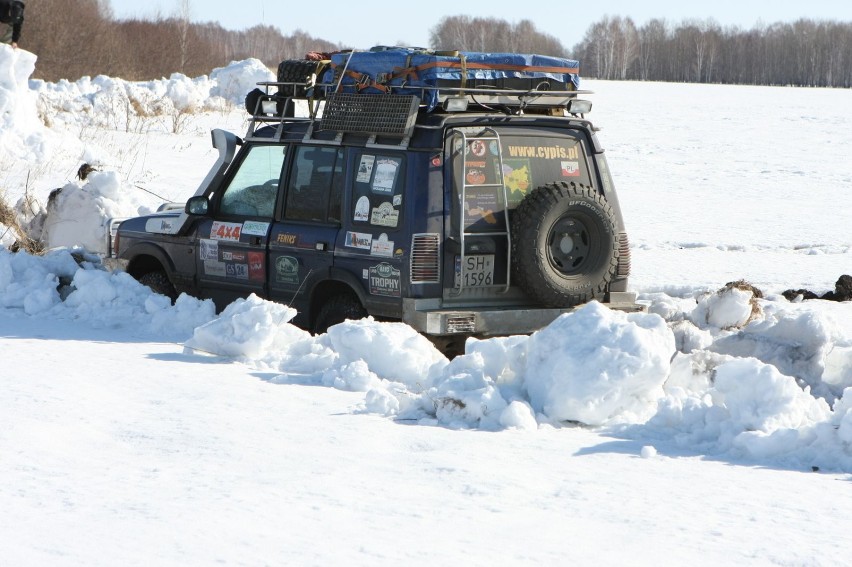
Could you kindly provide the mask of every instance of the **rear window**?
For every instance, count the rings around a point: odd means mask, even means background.
[[[579,138],[565,135],[557,136],[539,136],[517,135],[501,132],[498,141],[492,133],[483,133],[480,140],[471,132],[466,137],[456,134],[453,139],[453,166],[457,203],[461,203],[465,210],[465,228],[476,226],[480,229],[497,229],[502,225],[503,199],[502,191],[505,185],[509,209],[514,209],[530,191],[541,185],[563,181],[591,185],[584,148]],[[460,199],[464,191],[464,202]]]

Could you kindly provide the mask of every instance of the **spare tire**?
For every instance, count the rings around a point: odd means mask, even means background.
[[[559,182],[538,187],[527,195],[514,212],[512,224],[513,260],[515,281],[531,297],[547,307],[569,307],[595,299],[602,299],[617,269],[618,255],[618,239],[614,214],[606,199],[593,188],[576,183]]]
[[[301,60],[284,60],[279,64],[277,72],[277,81],[283,83],[295,83],[299,85],[289,89],[285,89],[282,96],[295,96],[303,99],[306,95],[306,88],[303,84],[312,82],[313,73],[317,73],[319,64],[317,61]]]

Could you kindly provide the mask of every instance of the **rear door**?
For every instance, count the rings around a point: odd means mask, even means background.
[[[300,324],[306,325],[310,292],[317,282],[328,279],[333,262],[335,245],[340,228],[345,154],[343,148],[330,146],[300,146],[293,148],[290,170],[278,216],[279,220],[273,226],[269,235],[269,261],[268,282],[270,299],[298,308]]]
[[[214,198],[213,214],[200,223],[198,230],[197,272],[202,295],[213,298],[219,310],[235,299],[254,293],[262,297],[267,297],[268,244],[287,148],[281,145],[249,145],[241,154],[241,159],[226,183],[223,192]]]

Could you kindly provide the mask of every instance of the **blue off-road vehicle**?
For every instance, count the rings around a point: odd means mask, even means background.
[[[345,319],[372,315],[378,319],[404,321],[426,335],[447,340],[533,332],[580,304],[595,299],[620,310],[642,310],[627,286],[630,263],[628,240],[607,162],[592,124],[584,117],[591,105],[579,92],[576,60],[514,54],[434,53],[397,47],[365,52],[338,53],[323,61],[284,61],[275,82],[263,83],[246,98],[251,121],[244,139],[218,129],[212,133],[219,159],[184,208],[123,221],[117,231],[114,250],[128,272],[157,291],[173,297],[180,292],[214,300],[218,308],[252,293],[297,308],[296,324],[318,333]]]

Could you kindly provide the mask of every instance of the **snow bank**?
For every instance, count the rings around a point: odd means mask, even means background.
[[[211,73],[213,84],[209,95],[221,97],[229,101],[240,105],[244,103],[246,94],[253,90],[259,82],[268,82],[276,80],[276,76],[258,59],[251,58],[240,62],[233,62],[227,67],[214,69]]]
[[[75,320],[96,328],[112,328],[183,341],[197,327],[215,318],[215,308],[211,300],[202,301],[182,294],[173,306],[168,298],[154,293],[124,272],[111,273],[101,268],[98,258],[77,252],[75,257],[66,249],[52,251],[42,257],[35,257],[23,252],[11,253],[0,247],[0,307],[21,311],[27,315]]]
[[[45,127],[38,118],[35,94],[27,88],[27,82],[35,67],[36,55],[22,49],[14,49],[7,45],[0,43],[0,159],[6,160],[10,157],[19,159],[36,160],[44,157],[46,148]]]
[[[113,218],[123,218],[145,214],[151,212],[148,208],[141,205],[121,182],[116,172],[91,172],[84,184],[69,183],[54,193],[53,198],[49,200],[44,216],[41,238],[47,248],[68,247],[81,247],[92,253],[105,254],[107,250],[108,221]]]

